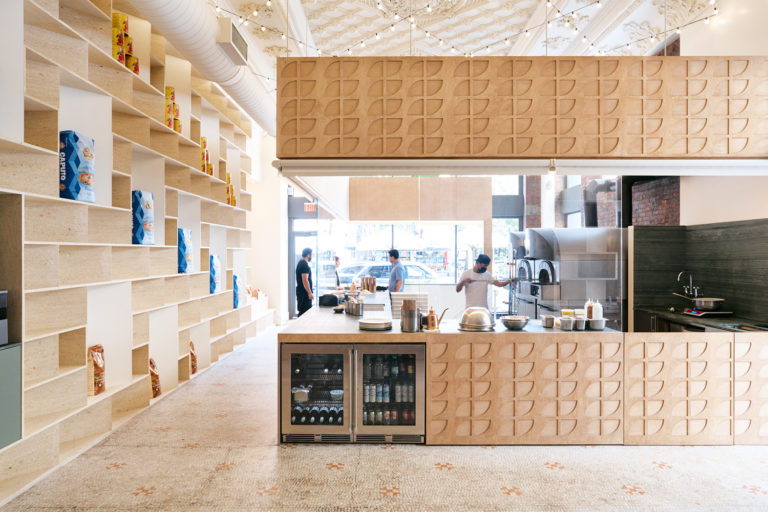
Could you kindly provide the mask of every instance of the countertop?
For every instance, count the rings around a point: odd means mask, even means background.
[[[427,336],[452,335],[471,336],[479,334],[518,335],[527,333],[534,334],[579,334],[614,333],[619,332],[608,328],[602,331],[565,331],[555,328],[543,328],[540,320],[531,320],[522,331],[514,331],[506,329],[501,322],[497,321],[494,331],[480,333],[460,331],[456,320],[444,320],[437,331],[401,332],[399,319],[392,320],[392,329],[388,331],[365,331],[359,329],[358,322],[361,317],[349,315],[345,313],[334,313],[332,308],[322,308],[314,307],[299,318],[290,322],[278,335],[278,340],[282,342],[304,342],[309,341],[347,343],[425,343]],[[389,316],[389,310],[374,312],[366,312],[362,318]]]
[[[753,324],[762,322],[734,315],[728,316],[715,316],[695,317],[683,314],[680,312],[671,312],[666,308],[658,306],[636,306],[635,310],[651,313],[667,320],[686,325],[695,325],[716,328],[731,332],[747,332],[729,326],[735,324]]]

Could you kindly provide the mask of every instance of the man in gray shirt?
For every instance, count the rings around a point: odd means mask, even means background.
[[[389,286],[388,288],[390,292],[402,292],[404,289],[404,270],[402,265],[399,261],[399,251],[395,249],[389,250],[389,259],[392,265],[389,281]]]

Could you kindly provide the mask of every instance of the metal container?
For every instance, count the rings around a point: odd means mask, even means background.
[[[464,309],[459,326],[460,330],[478,331],[489,330],[493,330],[495,323],[489,310],[482,307],[472,307]]]
[[[551,315],[542,315],[541,319],[542,321],[542,327],[547,328],[552,328],[554,327],[554,323],[555,317]]]
[[[715,311],[719,309],[724,299],[720,298],[692,298],[691,300],[693,301],[695,309],[701,311]]]
[[[574,317],[570,316],[568,317],[560,317],[559,321],[560,323],[560,330],[566,331],[570,331],[573,330],[574,321]]]
[[[525,316],[518,316],[510,315],[501,317],[501,321],[506,328],[510,330],[520,330],[524,328],[528,323],[529,317]]]
[[[353,316],[362,316],[364,312],[364,303],[358,302],[347,302],[345,312]]]
[[[585,330],[586,326],[586,318],[582,317],[575,317],[574,320],[573,329],[578,331],[582,331]]]
[[[421,315],[419,309],[402,309],[401,312],[401,316],[400,320],[402,332],[419,332],[421,325]]]
[[[605,318],[601,318],[603,319],[589,319],[589,328],[592,330],[602,330],[606,327],[606,322]]]

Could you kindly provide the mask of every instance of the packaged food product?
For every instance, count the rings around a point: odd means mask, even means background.
[[[173,115],[174,119],[176,119],[180,118],[180,105],[174,102],[172,104],[173,111]]]
[[[98,344],[90,347],[87,350],[88,396],[94,396],[102,393],[105,389],[105,367],[104,350],[102,345]]]
[[[149,360],[149,368],[151,380],[152,393],[154,398],[161,394],[161,387],[160,382],[159,371],[155,362],[151,357]]]
[[[189,344],[190,349],[191,369],[191,373],[194,374],[196,373],[198,368],[198,364],[196,352],[195,347],[193,341],[190,341]]]
[[[211,294],[221,291],[221,265],[219,256],[215,254],[211,254],[210,257],[209,268],[210,280],[210,286],[209,286]]]
[[[229,186],[231,182],[231,175],[228,171],[226,174],[226,184]]]
[[[172,106],[169,110],[168,107],[165,112],[165,118],[164,116],[165,125],[169,127],[169,128],[173,128],[173,123],[174,121],[172,111]]]
[[[130,70],[136,74],[139,74],[139,60],[137,56],[129,55],[126,51],[126,60],[125,64]]]
[[[117,28],[113,26],[112,31],[112,38],[113,36],[112,42],[113,46],[125,47],[125,34]]]
[[[192,233],[190,229],[178,228],[178,273],[188,273],[192,271]]]
[[[201,149],[204,150],[208,148],[207,137],[201,137],[200,140]]]
[[[176,97],[175,96],[175,88],[171,86],[166,86],[165,89],[165,94],[166,100],[170,101],[171,103],[175,102]]]
[[[113,58],[115,58],[119,63],[124,65],[125,63],[125,55],[124,50],[122,46],[113,45],[112,48],[112,52]]]
[[[174,119],[173,122],[173,128],[176,132],[181,133],[182,131],[182,123],[181,119]]]
[[[132,234],[132,243],[140,245],[152,245],[155,243],[154,226],[153,193],[148,191],[134,190],[132,194],[133,227]]]
[[[213,163],[206,163],[206,173],[212,176],[214,175],[214,168]]]
[[[123,33],[122,37],[123,41],[123,44],[126,54],[133,54],[133,41],[131,37],[126,33]]]
[[[240,280],[238,274],[233,274],[233,308],[236,309],[239,307],[240,295]]]
[[[112,13],[112,27],[116,28],[122,32],[128,32],[128,15],[121,13]]]
[[[74,131],[60,131],[60,152],[59,158],[60,197],[70,199],[89,202],[95,202],[94,181],[95,181],[94,152],[95,140]]]

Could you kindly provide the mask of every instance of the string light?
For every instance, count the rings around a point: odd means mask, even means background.
[[[706,17],[704,20],[705,25],[706,24],[709,24],[709,17]]]
[[[394,14],[394,19],[396,20],[400,20],[400,15],[397,13]]]
[[[430,13],[432,12],[432,7],[428,4],[426,7],[427,12]]]
[[[718,15],[718,11],[719,13],[717,6],[715,6],[713,10],[713,15]]]
[[[266,26],[262,25],[261,26],[261,31],[264,32],[266,31]]]
[[[220,13],[221,11],[221,7],[218,5],[216,5],[215,9],[216,13]]]
[[[596,5],[597,8],[601,8],[602,6],[601,0],[597,0]]]
[[[241,15],[238,20],[240,24],[243,24],[244,23],[244,19]]]
[[[525,33],[525,37],[530,37],[531,33],[530,35],[530,30],[526,29]]]
[[[509,46],[511,43],[511,42],[507,37],[504,42],[505,45]]]
[[[248,26],[249,22],[248,18],[247,20],[246,18],[245,21],[243,23],[244,26]]]
[[[394,31],[395,30],[395,26],[394,24],[390,26],[390,31]]]
[[[253,14],[254,17],[257,17],[259,15],[259,11],[258,10],[254,10],[252,14]]]
[[[379,33],[376,33],[375,36],[376,39],[379,40],[380,40],[381,37]]]
[[[587,43],[587,40],[586,35],[583,35],[582,39],[582,43]]]
[[[281,35],[281,39],[284,40],[286,40],[286,36],[285,33],[282,33]]]
[[[427,39],[431,38],[430,37],[430,32],[428,31],[427,30],[425,34]]]
[[[299,41],[298,44],[299,48],[303,48],[304,44],[302,41]]]
[[[366,47],[365,46],[365,42],[364,40],[360,42],[361,49],[362,48]]]
[[[409,19],[409,20],[411,23],[415,23],[415,18],[412,14]]]
[[[681,28],[679,27],[677,27],[676,32],[678,35],[681,34]]]
[[[440,39],[439,41],[439,45],[442,46],[444,43],[443,39]]]
[[[346,52],[348,55],[352,55],[352,51],[351,49],[347,49]]]

